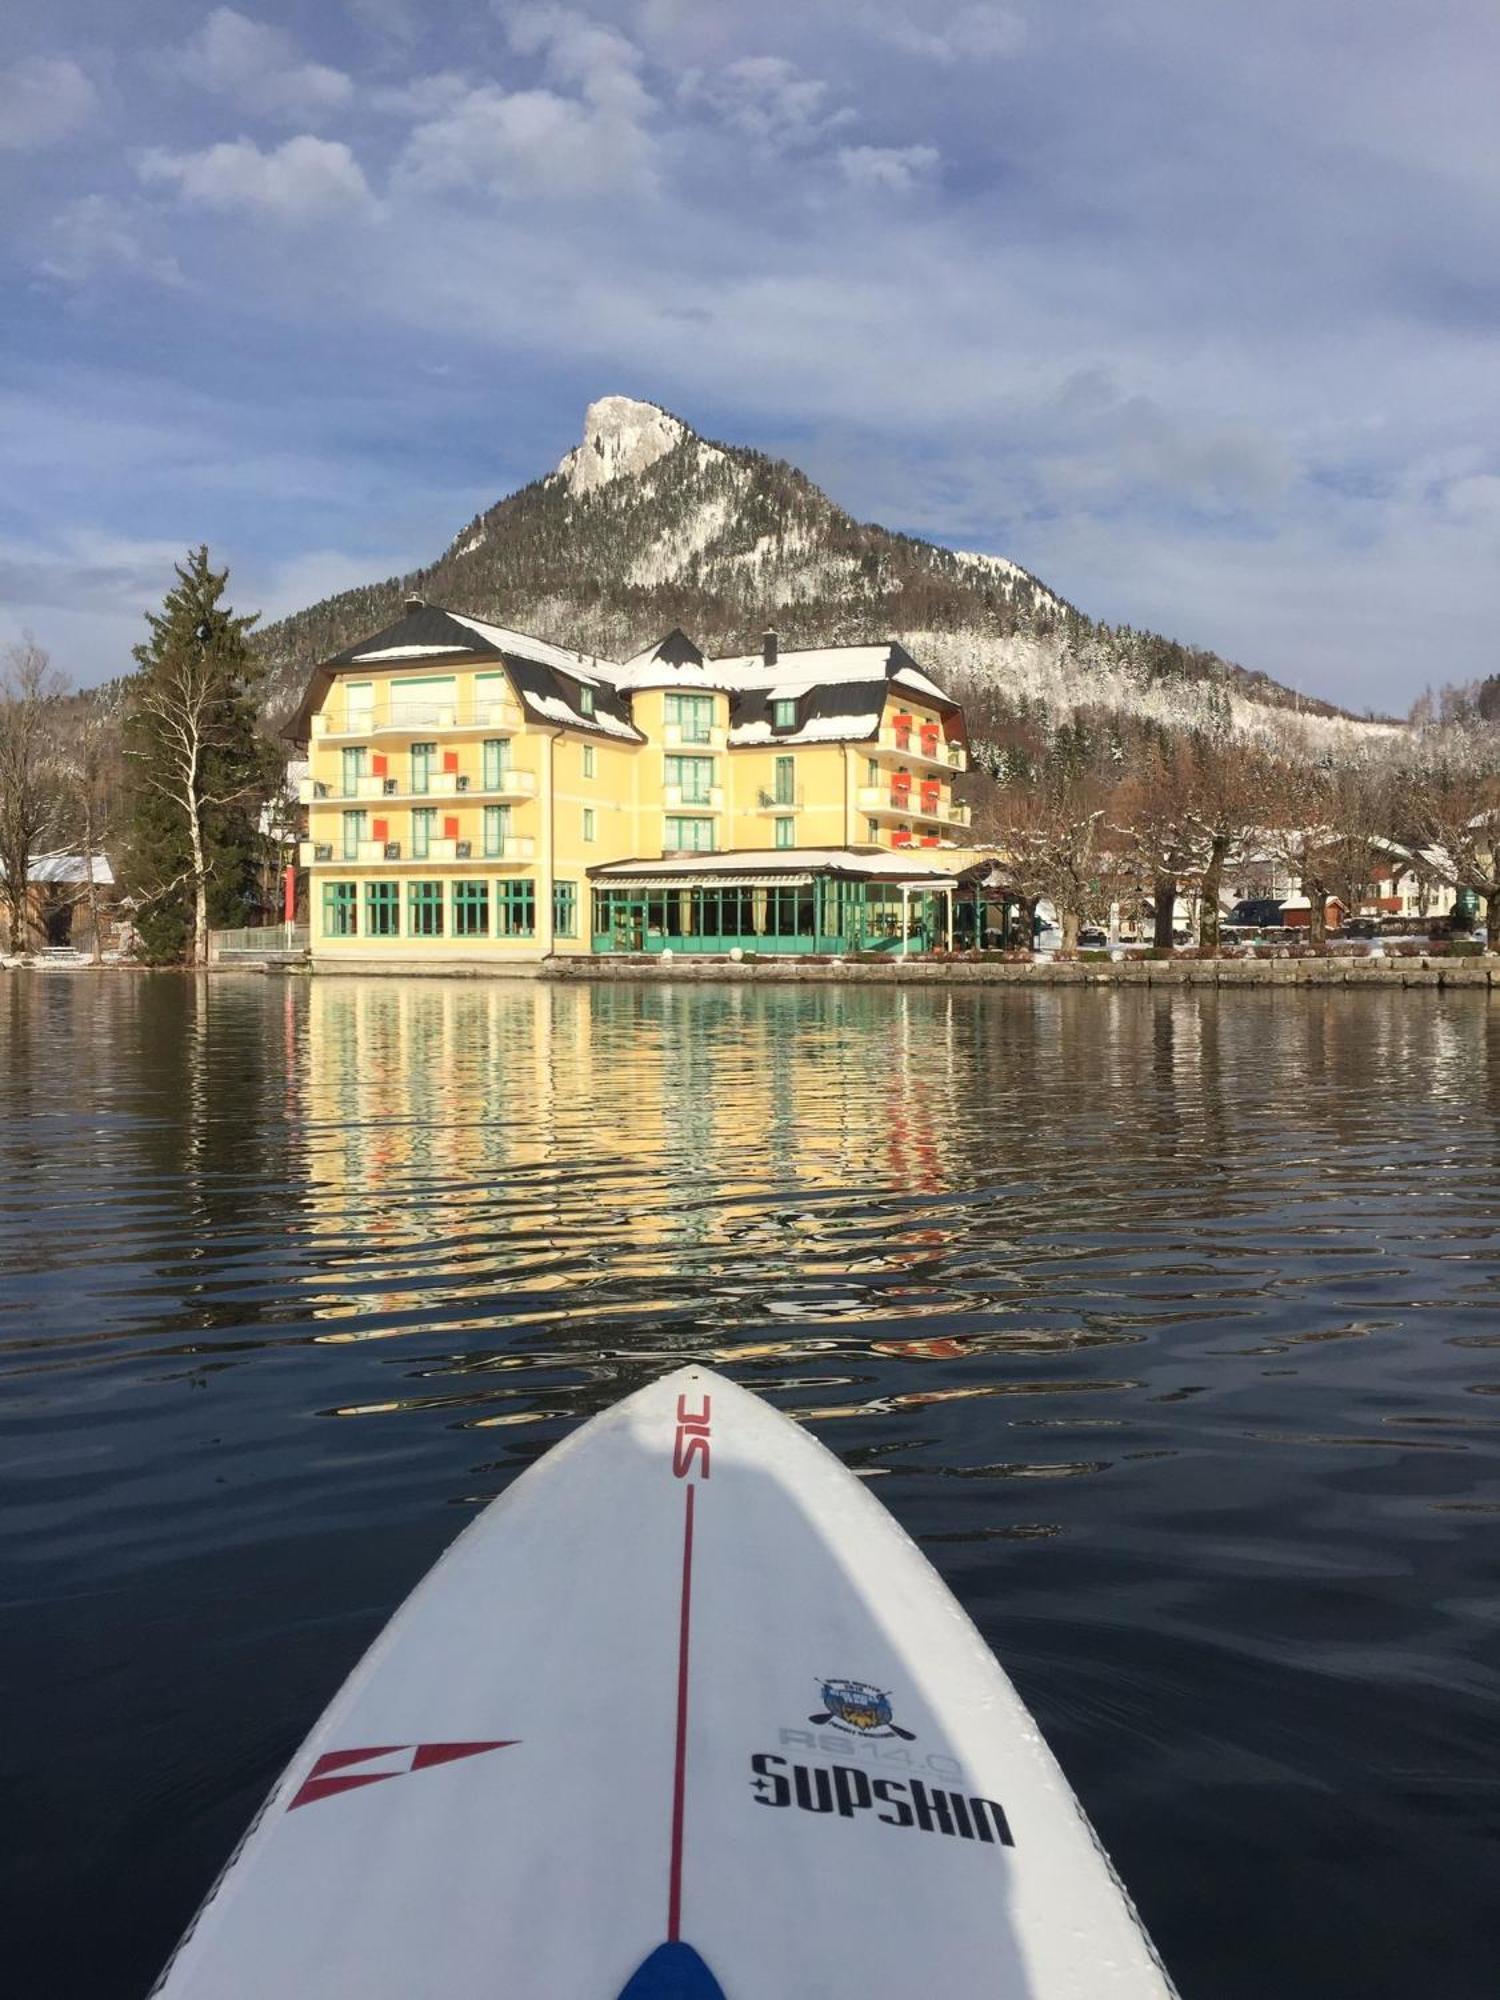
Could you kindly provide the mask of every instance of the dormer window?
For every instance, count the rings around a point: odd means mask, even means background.
[[[796,727],[796,699],[774,699],[772,703],[772,727],[777,730],[790,730]]]
[[[595,710],[595,692],[593,688],[585,685],[580,685],[580,711],[585,716],[593,717]]]

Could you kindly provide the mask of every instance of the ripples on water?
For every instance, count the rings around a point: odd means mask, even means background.
[[[2,1895],[13,1992],[109,2000],[141,1993],[266,1787],[355,1656],[472,1510],[585,1416],[683,1358],[709,1359],[805,1421],[878,1490],[929,1551],[1031,1701],[1188,1996],[1489,1995],[1495,1991],[1500,1484],[1500,1011],[1484,995],[570,987],[490,982],[134,978],[32,973],[0,988],[0,1439],[5,1615],[0,1641],[12,1838]]]

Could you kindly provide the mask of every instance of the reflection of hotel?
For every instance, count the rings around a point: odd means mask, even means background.
[[[384,1340],[425,1326],[570,1327],[584,1348],[601,1335],[598,1313],[650,1325],[719,1287],[753,1321],[790,1280],[855,1278],[867,1263],[887,1274],[930,1250],[931,1215],[824,1231],[821,1198],[841,1211],[852,1187],[934,1194],[952,1181],[948,1135],[958,1111],[951,1000],[897,990],[725,986],[684,996],[659,987],[581,982],[342,979],[311,982],[302,1080],[309,1236],[319,1244],[311,1308],[337,1341]],[[724,1064],[732,1062],[736,1087],[723,1089]]]
[[[680,631],[624,664],[600,660],[410,599],[399,622],[316,669],[291,733],[309,744],[307,843],[313,955],[326,964],[473,962],[495,966],[593,950],[835,951],[946,934],[955,840],[967,836],[968,811],[951,791],[967,760],[963,712],[896,643],[780,653],[771,634],[758,655],[710,660]]]

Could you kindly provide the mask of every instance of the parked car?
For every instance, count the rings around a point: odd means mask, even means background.
[[[1107,947],[1109,942],[1107,932],[1098,926],[1089,926],[1081,929],[1079,935],[1080,948],[1094,949]]]

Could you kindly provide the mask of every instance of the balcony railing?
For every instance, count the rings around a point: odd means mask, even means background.
[[[910,790],[881,786],[864,786],[857,791],[857,803],[861,811],[877,817],[896,817],[962,827],[970,825],[970,807],[959,802],[943,799],[941,795],[924,794],[919,786]]]
[[[780,814],[794,812],[803,808],[805,803],[805,794],[801,788],[795,788],[790,794],[784,795],[773,789],[760,788],[757,793],[756,810],[761,813]]]
[[[323,711],[312,718],[312,736],[325,739],[364,738],[392,732],[420,737],[424,732],[485,731],[508,733],[521,729],[525,723],[520,708],[510,701],[461,701],[451,702],[418,701],[381,704],[368,708],[350,708],[341,704]]]
[[[531,836],[513,836],[505,838],[498,852],[487,852],[481,839],[430,838],[425,855],[415,853],[409,838],[385,841],[367,840],[359,843],[353,856],[346,854],[341,842],[302,841],[299,845],[299,866],[331,869],[354,866],[387,865],[472,864],[479,868],[501,862],[531,862],[535,856],[536,840]]]
[[[532,770],[506,768],[493,784],[487,785],[471,774],[434,771],[430,774],[425,792],[411,789],[409,775],[362,775],[353,791],[346,791],[340,782],[303,778],[299,784],[299,799],[303,805],[334,805],[372,801],[401,802],[463,796],[485,801],[528,800],[537,794],[537,776]]]
[[[663,804],[665,810],[675,813],[701,813],[722,811],[724,804],[723,788],[718,786],[708,787],[700,796],[679,785],[666,785],[663,789]]]
[[[968,768],[966,751],[962,745],[931,737],[924,739],[918,730],[903,731],[888,725],[880,729],[878,739],[879,750],[898,754],[916,764],[952,771],[963,771]]]
[[[722,727],[712,726],[706,729],[695,730],[678,723],[668,723],[664,725],[662,740],[667,748],[675,750],[682,747],[723,750],[725,746],[726,734]]]

